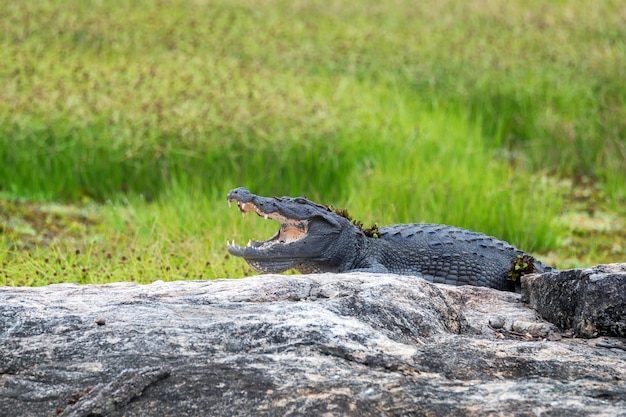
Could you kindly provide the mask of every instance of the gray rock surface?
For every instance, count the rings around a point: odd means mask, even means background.
[[[555,326],[539,318],[535,311],[522,304],[521,295],[478,287],[455,287],[430,283],[415,277],[363,274],[287,276],[268,275],[237,280],[159,282],[144,286],[129,283],[82,286],[65,284],[38,288],[0,288],[0,416],[277,416],[288,415],[343,416],[536,416],[626,416],[626,351],[622,339],[610,337],[593,339],[565,338]]]
[[[543,318],[553,323],[562,329],[571,329],[576,336],[590,338],[601,336],[613,336],[626,337],[626,264],[609,264],[587,268],[553,272],[537,275],[529,275],[522,277],[522,300],[538,311]]]

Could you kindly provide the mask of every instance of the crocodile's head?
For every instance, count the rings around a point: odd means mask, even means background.
[[[280,197],[268,198],[255,195],[244,188],[238,188],[228,192],[227,199],[229,203],[235,202],[242,213],[253,212],[266,219],[272,219],[280,222],[280,228],[274,236],[264,241],[251,241],[243,248],[232,243],[227,246],[230,254],[244,258],[252,268],[261,273],[279,273],[293,268],[304,273],[331,271],[338,272],[344,268],[342,262],[349,258],[349,253],[355,250],[355,235],[362,235],[361,231],[346,218],[336,214],[326,206],[315,203],[303,197]]]

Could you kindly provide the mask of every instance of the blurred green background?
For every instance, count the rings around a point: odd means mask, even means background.
[[[0,163],[0,285],[41,285],[53,282],[102,282],[239,277],[251,273],[243,261],[226,256],[225,240],[266,239],[277,224],[242,218],[224,202],[227,190],[242,185],[259,195],[303,195],[320,202],[349,208],[353,216],[367,223],[436,222],[470,228],[504,239],[561,268],[626,260],[626,82],[626,4],[621,1],[422,0],[346,1],[181,1],[98,1],[44,0],[24,3],[0,0]]]

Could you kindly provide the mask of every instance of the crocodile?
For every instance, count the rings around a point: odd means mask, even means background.
[[[228,191],[227,200],[229,204],[235,202],[242,214],[253,212],[266,219],[272,219],[280,222],[280,228],[275,235],[264,241],[251,241],[244,247],[237,246],[234,241],[228,244],[228,252],[234,256],[241,257],[256,271],[262,273],[278,273],[293,269],[301,273],[342,272],[363,272],[388,273],[417,276],[436,283],[483,286],[500,290],[519,291],[521,275],[534,272],[543,273],[554,269],[508,243],[491,236],[458,227],[430,223],[397,224],[380,228],[364,229],[360,222],[352,221],[345,210],[340,210],[308,200],[304,197],[264,197],[253,194],[245,188],[241,187]]]

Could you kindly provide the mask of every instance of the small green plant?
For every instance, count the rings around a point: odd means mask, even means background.
[[[511,261],[511,268],[508,274],[508,280],[515,283],[519,282],[521,276],[535,272],[534,259],[531,255],[519,255]]]

